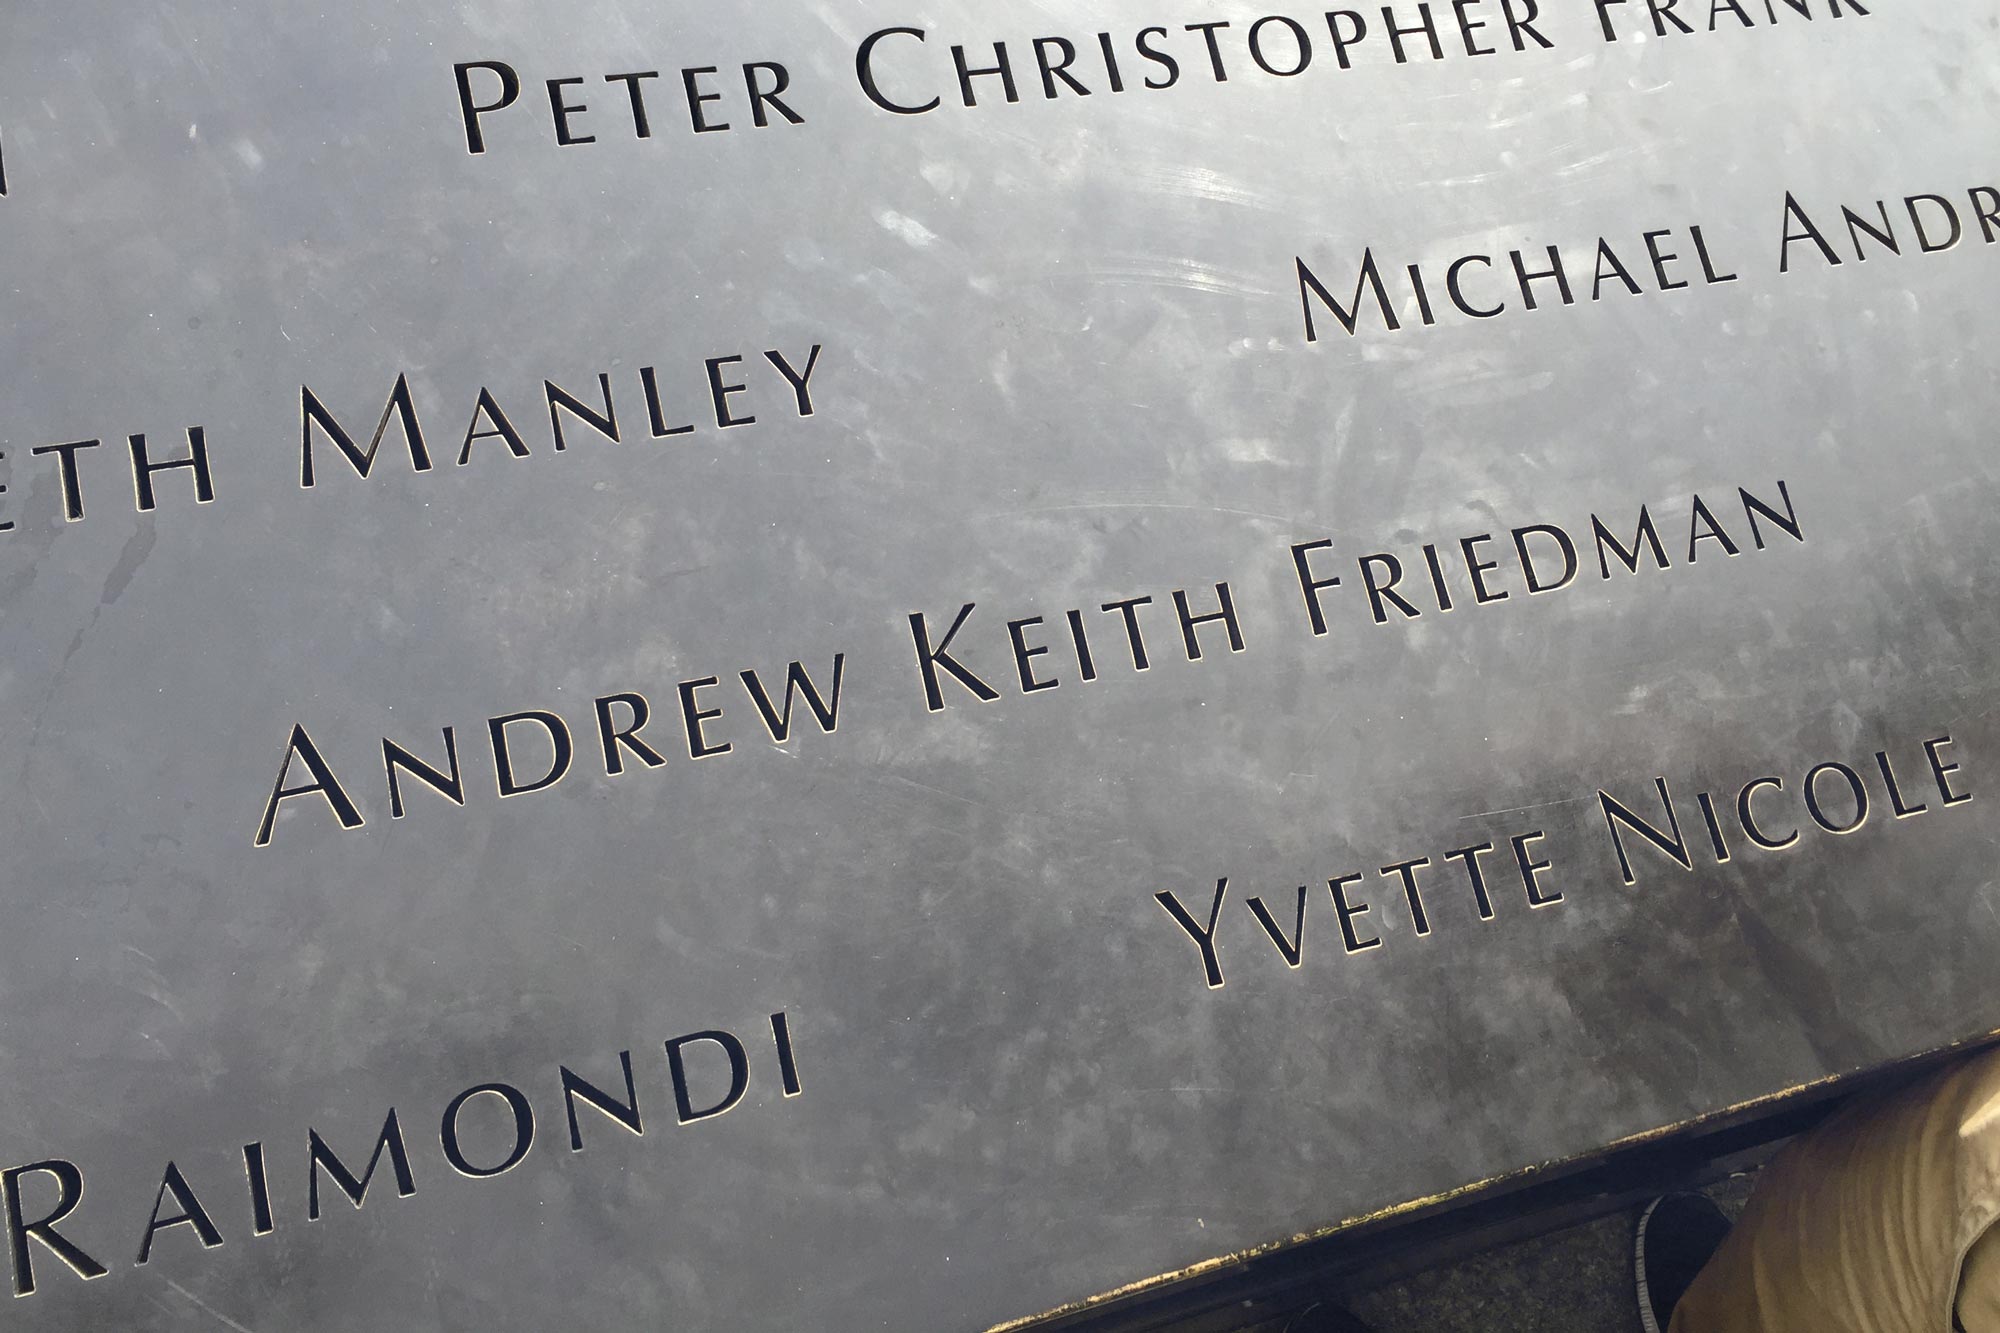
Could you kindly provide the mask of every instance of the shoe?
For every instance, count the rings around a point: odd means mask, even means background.
[[[1372,1333],[1371,1327],[1342,1307],[1326,1304],[1316,1304],[1293,1318],[1292,1322],[1284,1326],[1285,1333]]]
[[[1713,1201],[1699,1193],[1675,1193],[1655,1199],[1641,1212],[1635,1230],[1634,1261],[1640,1322],[1646,1333],[1666,1333],[1674,1309],[1731,1229],[1729,1219]]]

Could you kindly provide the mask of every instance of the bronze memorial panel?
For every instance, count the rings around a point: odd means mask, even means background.
[[[0,19],[0,708],[0,1127],[13,1328],[962,1330],[975,1333],[2000,1028],[2000,670],[2000,22],[1965,0],[1336,0],[1329,6],[622,0],[295,4],[15,0]]]

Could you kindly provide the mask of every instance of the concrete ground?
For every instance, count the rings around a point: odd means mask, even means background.
[[[1354,1295],[1346,1305],[1379,1333],[1640,1333],[1630,1258],[1636,1209],[1502,1247]],[[1733,1176],[1706,1189],[1733,1218],[1741,1210],[1754,1176]]]

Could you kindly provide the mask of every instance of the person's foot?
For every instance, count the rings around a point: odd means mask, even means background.
[[[1645,1333],[1665,1333],[1675,1307],[1732,1227],[1724,1212],[1704,1194],[1679,1192],[1655,1199],[1641,1212],[1635,1229],[1634,1262],[1640,1320]]]

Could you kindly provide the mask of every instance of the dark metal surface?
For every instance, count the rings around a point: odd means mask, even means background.
[[[1641,2],[1516,4],[1431,5],[1439,45],[1298,10],[1312,65],[1265,74],[1247,46],[1259,9],[784,3],[723,15],[682,3],[11,4],[0,22],[0,523],[0,1159],[9,1167],[20,1328],[427,1329],[589,1327],[977,1330],[1995,1029],[1995,466],[2000,30],[1958,2],[1694,5],[1660,36]],[[964,106],[951,48],[977,69],[1004,39],[1019,102],[985,74]],[[1036,66],[1036,37],[1067,37],[1084,97]],[[616,418],[617,442],[567,407],[553,436],[547,383]],[[919,665],[971,603],[943,661],[933,710]],[[1199,932],[1225,879],[1209,986]],[[1286,28],[1262,26],[1266,63],[1298,59]]]

